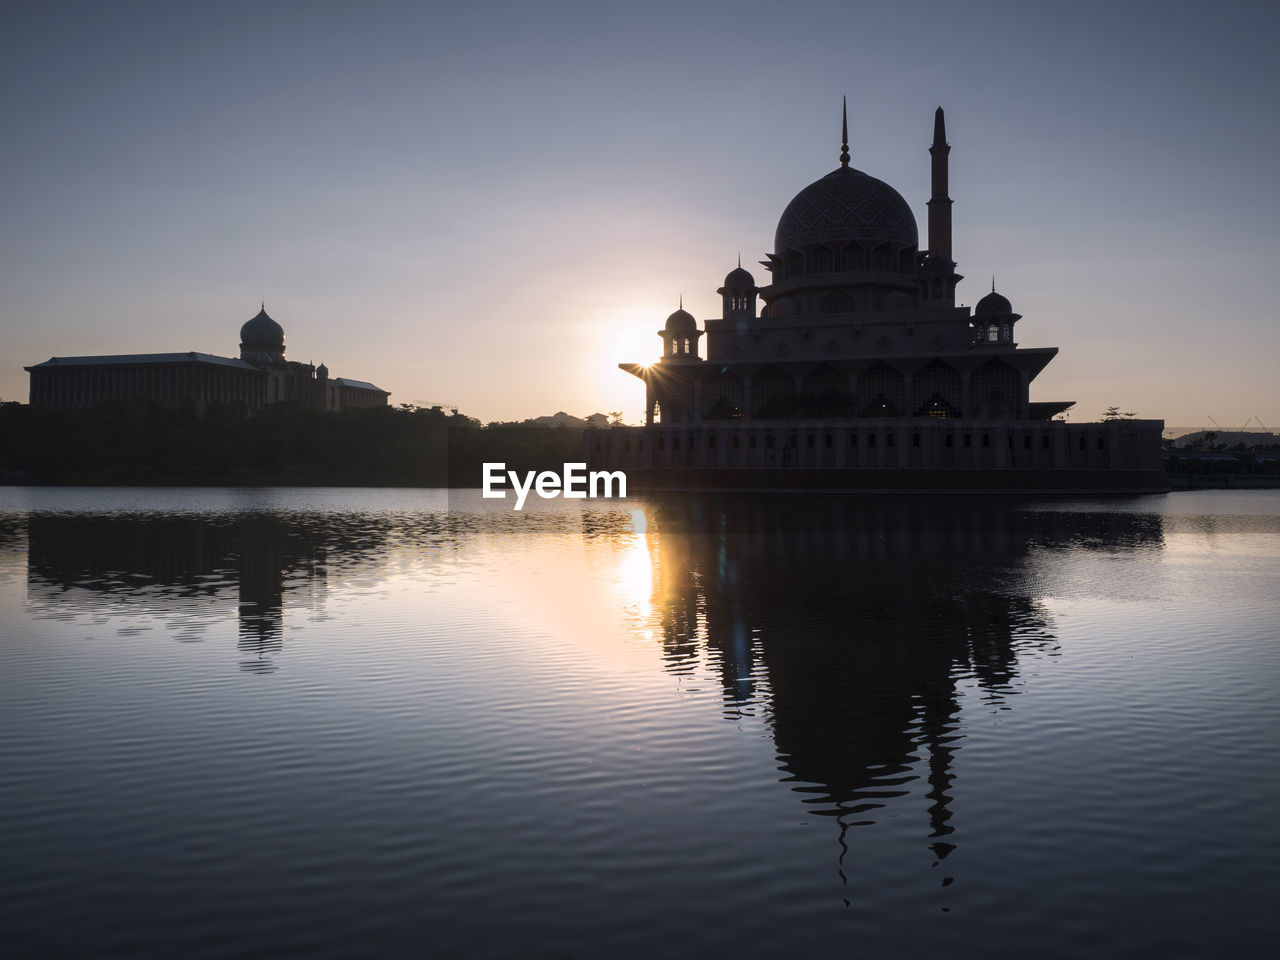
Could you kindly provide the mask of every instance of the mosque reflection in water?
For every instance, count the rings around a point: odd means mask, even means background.
[[[928,847],[939,862],[953,850],[953,761],[958,745],[962,691],[975,688],[987,709],[1006,709],[1018,685],[1019,660],[1054,652],[1052,620],[1037,595],[1046,589],[1028,573],[1034,551],[1149,549],[1163,546],[1162,519],[1152,514],[1027,509],[979,500],[827,498],[686,498],[646,501],[639,511],[565,518],[583,540],[617,546],[623,533],[648,554],[648,625],[662,648],[663,667],[676,677],[710,669],[717,674],[727,717],[760,711],[774,740],[779,767],[812,812],[836,818],[844,851],[848,829],[872,822],[876,809],[917,789],[927,798]],[[162,621],[177,640],[198,639],[235,597],[242,670],[270,673],[283,647],[285,596],[305,598],[313,616],[321,616],[334,571],[377,575],[388,554],[401,547],[417,551],[466,534],[458,517],[444,536],[438,523],[355,513],[346,518],[264,513],[213,517],[32,514],[29,519],[28,603],[39,616],[134,616]]]
[[[872,823],[872,812],[909,792],[914,781],[927,779],[929,847],[939,862],[951,852],[953,759],[960,737],[960,688],[974,686],[986,709],[1009,709],[1007,698],[1016,693],[1020,657],[1051,655],[1056,647],[1051,618],[1033,591],[1025,560],[1036,549],[1151,549],[1163,545],[1161,519],[1149,514],[1035,511],[975,500],[814,498],[784,502],[746,498],[662,501],[645,513],[654,587],[653,621],[660,634],[667,670],[680,675],[708,665],[718,674],[728,718],[761,704],[775,743],[780,767],[813,812],[837,818],[843,852],[848,828]]]

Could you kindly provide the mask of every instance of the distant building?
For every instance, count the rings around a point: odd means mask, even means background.
[[[679,308],[661,328],[662,356],[654,362],[618,365],[645,383],[645,427],[614,429],[589,441],[595,463],[637,471],[639,486],[702,489],[844,488],[1167,489],[1160,458],[1161,421],[1128,420],[1076,425],[1053,419],[1073,402],[1030,400],[1029,385],[1058,352],[1056,347],[1021,348],[1014,338],[1020,315],[993,286],[972,311],[955,303],[959,276],[953,256],[945,118],[940,107],[934,117],[927,249],[919,250],[916,220],[909,205],[892,186],[850,166],[846,123],[839,167],[797,193],[778,220],[773,252],[763,262],[771,281],[762,288],[740,262],[719,287],[723,312],[700,327],[694,316]]]
[[[95,356],[57,357],[24,369],[30,373],[30,404],[43,406],[86,407],[105,402],[147,401],[175,407],[190,406],[201,412],[217,403],[246,413],[270,404],[292,401],[327,410],[385,406],[390,393],[364,381],[330,376],[327,366],[285,360],[284,330],[263,308],[240,328],[240,359],[194,352]]]
[[[1176,449],[1195,448],[1206,446],[1215,447],[1221,445],[1227,450],[1242,444],[1245,448],[1280,445],[1280,435],[1270,432],[1234,430],[1215,430],[1205,429],[1186,434],[1173,439],[1169,445]]]

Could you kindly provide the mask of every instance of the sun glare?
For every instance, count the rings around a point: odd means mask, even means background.
[[[590,369],[597,385],[595,394],[604,404],[603,409],[623,410],[625,422],[633,424],[643,421],[645,386],[636,378],[618,369],[618,365],[624,363],[648,366],[659,361],[662,351],[662,342],[657,334],[670,310],[654,302],[622,305],[604,314],[594,329],[594,342],[589,358],[584,358],[585,369]]]
[[[635,363],[647,365],[657,361],[661,354],[661,341],[657,334],[665,319],[666,314],[657,304],[641,304],[621,308],[602,319],[601,329],[603,340],[601,346],[605,364],[615,365],[619,363]]]

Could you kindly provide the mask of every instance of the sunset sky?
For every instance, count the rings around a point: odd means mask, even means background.
[[[642,417],[643,386],[615,364],[657,358],[660,326],[679,300],[700,320],[719,314],[718,286],[739,255],[761,284],[778,217],[796,191],[838,166],[840,97],[848,95],[852,165],[893,185],[913,206],[924,242],[933,108],[946,108],[960,302],[971,305],[995,282],[1021,315],[1019,343],[1061,349],[1032,387],[1032,400],[1076,399],[1072,421],[1096,419],[1110,404],[1176,425],[1238,427],[1253,417],[1279,432],[1280,60],[1274,50],[1280,8],[1259,2],[953,3],[947,2],[481,3],[10,3],[0,22],[0,398],[27,399],[27,366],[53,356],[194,350],[237,356],[239,326],[265,305],[286,330],[288,359],[328,363],[334,374],[370,380],[392,392],[392,403],[444,403],[483,420],[622,410],[630,423]]]

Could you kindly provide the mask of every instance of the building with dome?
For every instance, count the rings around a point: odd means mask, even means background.
[[[386,405],[389,393],[365,381],[330,376],[328,366],[285,360],[285,330],[266,313],[264,304],[257,314],[241,326],[239,359],[194,352],[96,356],[56,357],[25,369],[30,373],[30,403],[36,406],[87,407],[106,402],[151,402],[174,407],[190,406],[201,413],[216,405],[244,415],[271,403],[298,402],[313,408],[335,410]]]
[[[592,463],[634,473],[639,487],[775,489],[780,487],[1167,490],[1160,454],[1161,421],[1131,420],[1072,425],[1054,417],[1072,407],[1072,401],[1032,401],[1030,384],[1058,352],[1056,347],[1021,347],[1015,329],[1022,317],[994,287],[971,310],[956,305],[957,265],[953,258],[945,117],[940,107],[934,117],[927,247],[921,249],[912,208],[892,186],[850,166],[846,118],[838,167],[798,192],[779,217],[772,252],[761,262],[770,277],[762,287],[739,262],[719,288],[723,312],[702,324],[680,306],[659,332],[663,354],[656,362],[619,364],[645,384],[645,427],[616,429],[589,438]]]

